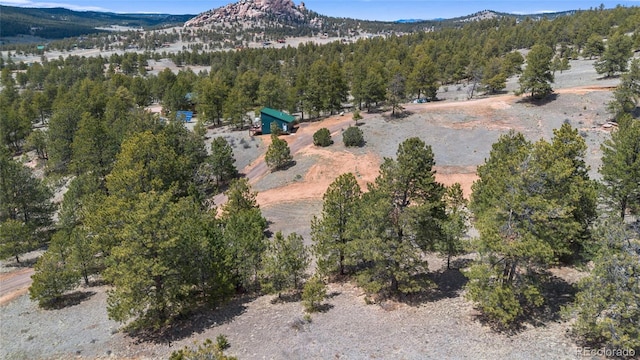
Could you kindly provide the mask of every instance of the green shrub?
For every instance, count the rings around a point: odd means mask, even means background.
[[[316,277],[314,277],[305,283],[303,290],[302,297],[302,302],[307,312],[313,312],[317,311],[320,304],[326,296],[326,287],[323,281]]]
[[[226,342],[226,337],[223,335],[218,335],[217,342],[215,345],[210,339],[207,339],[201,344],[196,347],[198,348],[192,348],[186,347],[180,350],[172,352],[169,358],[171,360],[212,360],[237,360],[236,357],[225,355],[219,344],[221,336]]]
[[[362,131],[357,127],[350,127],[343,132],[343,139],[345,146],[350,147],[357,146],[355,147],[360,147],[364,145],[364,139]]]
[[[322,128],[320,129],[314,133],[313,138],[314,145],[319,146],[325,147],[330,145],[333,144],[333,140],[331,139],[331,135],[329,130],[326,128]]]
[[[217,350],[222,351],[223,351],[229,348],[231,346],[230,345],[226,336],[222,334],[221,334],[216,337],[216,346]]]

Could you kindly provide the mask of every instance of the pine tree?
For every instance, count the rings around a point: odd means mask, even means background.
[[[506,87],[507,76],[504,72],[503,67],[504,69],[503,61],[498,58],[493,58],[488,60],[483,69],[481,82],[489,93],[493,94],[500,91]]]
[[[281,110],[285,108],[285,98],[281,95],[285,92],[286,86],[282,78],[276,74],[268,73],[261,77],[258,93],[258,102],[261,106],[265,106],[274,109]]]
[[[313,115],[318,116],[324,111],[332,110],[331,87],[334,85],[330,82],[329,69],[327,64],[323,59],[319,59],[312,64],[308,71],[308,75],[309,79],[308,83],[308,87],[306,91],[306,98],[310,111]]]
[[[342,109],[342,103],[347,101],[349,89],[348,85],[346,81],[346,76],[341,65],[336,60],[328,66],[328,74],[330,86],[328,93],[328,109],[331,113],[338,112]]]
[[[633,114],[635,111],[640,101],[640,59],[633,59],[630,64],[630,68],[629,72],[622,75],[622,80],[615,89],[613,95],[614,99],[607,105],[608,110],[614,115],[615,119],[618,119],[626,114]]]
[[[362,192],[353,173],[347,173],[339,176],[329,187],[323,197],[323,207],[321,219],[314,217],[311,224],[311,234],[314,245],[313,251],[317,259],[317,271],[322,274],[338,273],[343,276],[346,272],[346,264],[347,248],[354,237],[353,224],[356,218]]]
[[[396,111],[403,111],[401,104],[406,97],[406,78],[403,73],[402,67],[397,60],[390,60],[386,65],[390,78],[387,85],[387,91],[386,98],[392,109],[392,115],[396,115]]]
[[[257,290],[258,274],[267,244],[266,237],[264,232],[267,227],[267,223],[262,214],[256,199],[257,193],[252,190],[246,178],[240,178],[232,181],[226,194],[228,199],[222,208],[222,225],[227,261],[233,272],[232,280],[237,290]]]
[[[212,74],[210,77],[201,79],[197,85],[197,101],[196,108],[200,116],[206,121],[217,125],[221,125],[221,120],[224,113],[224,106],[229,90],[228,86],[218,77]]]
[[[623,73],[627,71],[628,62],[632,55],[633,55],[632,50],[633,43],[630,37],[625,34],[618,32],[608,39],[606,49],[600,59],[593,64],[598,74],[605,74],[608,78],[618,73]]]
[[[49,140],[48,137],[48,132],[40,129],[36,129],[27,137],[26,141],[25,146],[27,150],[32,150],[36,151],[38,158],[42,160],[48,160],[47,145]]]
[[[594,57],[599,57],[604,53],[605,49],[605,45],[602,37],[597,34],[593,34],[588,38],[583,51],[583,56],[591,59]]]
[[[361,120],[362,120],[362,115],[360,114],[360,110],[356,108],[353,113],[352,117],[355,122],[355,125],[358,126],[358,121]]]
[[[274,133],[271,137],[272,142],[269,146],[265,155],[265,161],[271,170],[272,172],[283,169],[290,165],[293,160],[292,156],[291,156],[289,147],[286,141],[278,138]]]
[[[617,212],[620,218],[624,220],[627,210],[634,214],[640,212],[640,185],[638,181],[640,177],[640,122],[627,115],[619,119],[618,129],[613,131],[611,138],[605,141],[601,146],[603,153],[601,171],[604,197],[611,210]]]
[[[411,73],[408,78],[407,85],[408,91],[413,94],[417,94],[417,97],[420,98],[424,95],[427,99],[435,100],[438,87],[437,70],[436,66],[429,56],[423,55],[417,61]]]
[[[638,239],[638,233],[634,234],[626,230],[623,223],[616,222],[604,225],[600,228],[599,241],[602,245],[594,261],[594,267],[589,276],[581,280],[577,286],[579,290],[574,305],[570,308],[578,315],[573,327],[574,333],[590,343],[603,345],[609,349],[622,349],[640,352],[640,327],[638,323],[640,316],[640,243]]]
[[[72,157],[70,165],[70,169],[77,175],[87,172],[95,172],[100,176],[104,177],[109,173],[118,149],[118,145],[115,140],[109,134],[103,123],[85,112],[80,121],[71,146],[72,150]]]
[[[526,58],[527,65],[522,75],[519,80],[521,92],[530,92],[532,98],[537,99],[541,99],[547,96],[553,92],[550,84],[555,80],[550,68],[553,55],[552,49],[544,45],[534,45]]]
[[[168,137],[163,134],[154,134],[149,131],[133,135],[122,144],[120,152],[117,156],[111,172],[107,177],[107,186],[110,193],[122,197],[134,197],[141,192],[160,191],[165,191],[173,187],[184,189],[188,184],[187,180],[193,176],[189,167],[190,162],[184,153],[178,154],[170,145]]]
[[[247,114],[250,110],[252,105],[251,100],[237,84],[230,91],[224,103],[224,117],[237,129],[242,129],[245,125],[247,121]]]
[[[33,281],[29,289],[31,299],[38,301],[39,305],[46,308],[56,306],[56,304],[66,292],[76,287],[80,278],[77,273],[68,263],[69,251],[56,236],[62,236],[62,234],[53,236],[50,246],[47,251],[38,260],[34,268],[35,272],[32,276]]]
[[[51,202],[52,194],[51,190],[40,180],[35,177],[30,169],[24,166],[11,158],[11,156],[6,148],[0,146],[0,223],[9,220],[15,220],[21,222],[27,227],[34,238],[39,232],[39,230],[50,225],[52,221],[52,217],[55,207]]]
[[[226,247],[226,251],[228,260],[228,264],[232,270],[233,274],[232,280],[237,290],[258,290],[259,273],[262,263],[263,256],[267,246],[267,240],[265,235],[265,231],[268,223],[257,206],[249,209],[244,209],[225,214],[222,219],[223,231],[223,236]]]
[[[349,126],[343,133],[343,142],[346,147],[361,147],[365,144],[363,133],[359,127]]]
[[[463,195],[462,189],[459,183],[456,183],[446,189],[443,199],[447,216],[442,225],[443,236],[441,241],[436,245],[440,253],[447,257],[447,269],[450,269],[450,261],[452,256],[456,256],[462,254],[464,250],[462,239],[469,227],[468,223],[469,217],[467,213],[467,202]]]
[[[470,280],[467,285],[468,297],[478,305],[487,316],[505,326],[512,324],[527,308],[539,306],[544,302],[539,286],[538,272],[563,257],[573,255],[579,251],[588,237],[589,224],[595,219],[595,185],[588,179],[586,166],[583,159],[586,146],[576,130],[565,124],[561,129],[555,130],[552,144],[541,140],[535,144],[528,143],[522,134],[512,132],[503,136],[494,144],[489,158],[478,170],[479,179],[473,186],[472,200],[470,206],[476,218],[476,226],[480,233],[480,237],[475,245],[480,257],[466,274]]]
[[[216,300],[224,299],[228,293],[228,271],[224,267],[223,243],[219,234],[212,230],[215,226],[192,199],[185,197],[173,203],[170,191],[163,194],[150,192],[140,194],[134,199],[125,203],[127,217],[117,219],[117,212],[113,213],[108,221],[121,227],[115,234],[117,242],[109,256],[108,266],[103,273],[104,278],[114,285],[107,298],[107,311],[110,318],[120,322],[133,321],[130,327],[159,329],[172,321],[173,317],[190,311],[203,298],[214,304]],[[92,229],[97,232],[107,229]]]
[[[238,176],[238,171],[234,164],[236,160],[233,155],[233,150],[227,141],[222,137],[216,137],[211,144],[211,153],[206,160],[206,164],[210,165],[211,174],[214,176],[216,184],[216,188],[219,188],[227,183],[234,178]]]
[[[14,257],[17,263],[20,263],[19,256],[30,249],[30,246],[32,235],[24,223],[18,220],[8,219],[0,223],[0,258],[4,259],[10,257]]]
[[[331,134],[327,128],[322,128],[320,129],[314,133],[313,138],[314,145],[317,146],[325,147],[330,145],[334,142],[331,138]]]
[[[309,264],[308,251],[304,244],[302,236],[295,233],[291,233],[285,238],[281,232],[277,232],[269,244],[263,262],[263,286],[266,292],[271,293],[277,293],[280,298],[283,291],[295,290],[299,289],[301,282],[305,277],[305,272]]]
[[[418,138],[409,138],[399,145],[396,159],[385,158],[380,170],[380,174],[367,193],[363,194],[356,226],[357,238],[349,245],[350,264],[360,266],[357,276],[360,284],[371,293],[415,292],[424,289],[425,284],[417,280],[416,276],[427,271],[427,265],[422,256],[424,251],[431,249],[441,237],[440,222],[445,218],[443,198],[444,187],[435,181],[434,160],[431,148]]]

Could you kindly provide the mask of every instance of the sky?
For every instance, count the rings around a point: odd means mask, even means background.
[[[525,14],[595,8],[603,4],[607,8],[612,8],[619,4],[625,6],[640,6],[640,0],[597,1],[576,0],[460,0],[307,0],[304,2],[307,8],[323,15],[338,17],[346,17],[367,20],[392,21],[402,19],[422,19],[449,18],[468,15],[485,9],[508,13]],[[0,4],[12,6],[35,7],[62,7],[79,11],[103,11],[121,13],[157,13],[180,14],[196,14],[234,2],[234,0],[110,0],[106,1],[82,0],[0,0]],[[294,4],[300,4],[300,0],[294,0]]]

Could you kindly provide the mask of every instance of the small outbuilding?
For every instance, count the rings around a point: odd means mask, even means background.
[[[294,116],[284,113],[280,111],[265,107],[260,111],[260,115],[262,126],[262,134],[271,134],[271,123],[275,122],[277,126],[281,129],[283,133],[291,133],[293,129],[295,118]]]

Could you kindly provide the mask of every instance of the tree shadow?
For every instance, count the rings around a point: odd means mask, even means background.
[[[333,304],[326,303],[322,303],[315,306],[315,311],[321,313],[326,313],[335,307]]]
[[[406,110],[403,109],[398,111],[394,114],[390,113],[386,113],[382,115],[385,121],[389,121],[407,118],[408,117],[414,114],[413,112]]]
[[[545,323],[552,321],[560,321],[562,308],[573,302],[577,291],[576,287],[559,277],[551,275],[541,286],[541,291],[542,295],[545,299],[545,303],[541,307],[532,309],[525,315],[530,323],[536,327],[545,326]]]
[[[173,342],[180,341],[193,335],[202,333],[210,328],[230,323],[232,320],[246,312],[247,308],[246,304],[256,299],[256,295],[247,295],[238,297],[219,307],[214,308],[204,305],[191,311],[190,313],[176,317],[170,326],[155,330],[125,330],[126,334],[135,340],[137,344],[148,342],[159,344],[167,344],[171,347]]]
[[[434,302],[449,298],[455,298],[460,296],[460,292],[464,287],[468,280],[458,268],[445,269],[423,275],[421,281],[432,285],[424,291],[401,296],[398,300],[408,305],[417,306],[429,302]]]
[[[270,301],[271,304],[288,303],[298,302],[301,301],[301,293],[299,292],[295,292],[291,293],[287,293],[281,294],[277,296],[271,300]]]
[[[43,304],[43,308],[50,310],[59,310],[64,308],[73,306],[78,305],[94,296],[96,293],[92,291],[85,292],[81,291],[75,291],[70,293],[65,294],[49,302]]]
[[[463,269],[469,267],[474,261],[473,259],[469,258],[462,257],[458,257],[458,258],[452,260],[449,266],[453,269]]]
[[[331,299],[336,297],[342,294],[343,293],[336,291],[332,291],[334,292],[329,293],[324,297],[327,299]]]
[[[489,97],[497,95],[505,95],[509,93],[509,91],[505,89],[501,89],[496,91],[484,93],[485,96]]]
[[[516,321],[512,324],[508,325],[504,325],[490,318],[482,312],[480,312],[473,316],[474,320],[480,322],[484,326],[490,327],[492,331],[496,333],[501,334],[508,336],[516,335],[521,332],[525,330],[524,322],[520,321]]]
[[[529,96],[528,96],[517,101],[518,104],[529,104],[537,106],[543,106],[548,104],[558,99],[559,95],[560,94],[552,93],[543,98],[537,98]]]
[[[293,160],[291,161],[290,161],[285,164],[284,164],[273,170],[270,172],[285,171],[295,166],[298,163],[294,160]]]
[[[613,75],[604,75],[600,77],[596,78],[596,80],[601,81],[615,79],[620,78],[620,74],[615,74]]]

